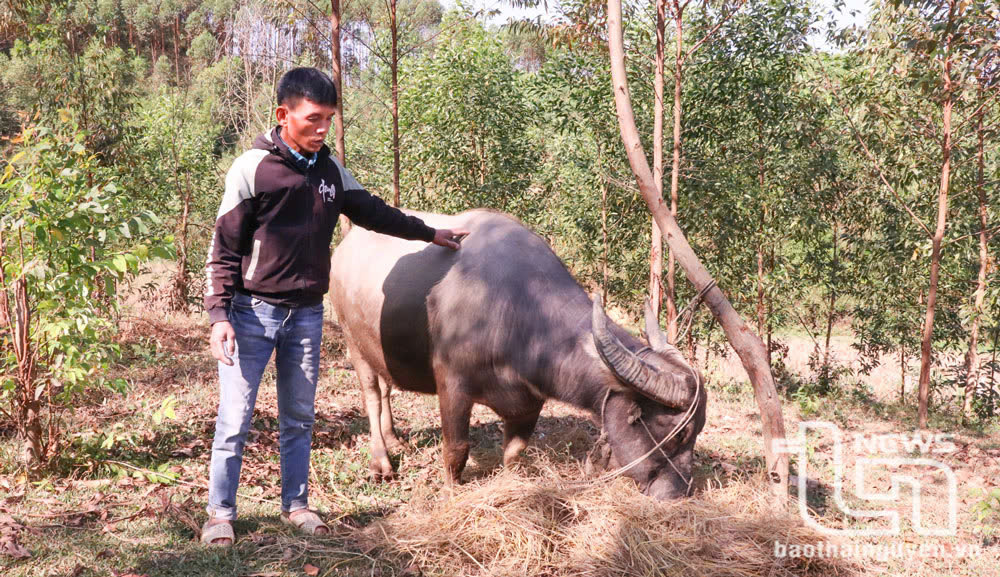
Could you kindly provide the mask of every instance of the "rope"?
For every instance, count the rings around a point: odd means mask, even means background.
[[[679,321],[685,313],[689,313],[684,329],[679,334],[677,340],[680,341],[687,333],[690,329],[693,322],[694,315],[697,309],[700,305],[704,297],[710,290],[716,286],[716,281],[713,279],[704,287],[698,293],[681,311],[677,316]]]

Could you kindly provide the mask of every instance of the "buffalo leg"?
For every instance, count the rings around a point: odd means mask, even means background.
[[[469,431],[471,412],[474,403],[468,396],[461,392],[461,383],[452,378],[438,376],[437,379],[442,428],[444,468],[445,483],[450,486],[460,484],[462,472],[466,464],[470,448],[469,437]]]
[[[370,429],[370,448],[371,454],[370,473],[374,478],[390,479],[393,475],[393,470],[389,457],[381,426],[382,396],[377,375],[372,367],[351,349],[350,355],[360,382],[364,397]]]
[[[517,418],[504,419],[503,463],[506,468],[519,461],[520,453],[525,449],[537,423],[542,406],[540,403],[535,411]]]
[[[395,451],[403,449],[404,445],[397,436],[394,429],[390,398],[393,386],[391,382],[379,376],[378,380],[380,395],[381,414],[380,417],[380,427],[385,446],[389,449]]]

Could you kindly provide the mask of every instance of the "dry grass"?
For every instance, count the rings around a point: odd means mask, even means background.
[[[428,574],[509,576],[542,575],[578,576],[613,575],[705,575],[744,577],[756,575],[853,575],[856,567],[838,560],[809,563],[805,560],[774,557],[773,541],[800,544],[815,543],[820,537],[802,526],[796,517],[773,510],[765,492],[752,482],[735,483],[726,487],[701,492],[697,498],[662,504],[640,494],[630,480],[620,479],[604,484],[581,482],[577,466],[555,464],[536,451],[530,470],[505,470],[487,479],[462,487],[449,496],[428,494],[413,498],[405,508],[368,528],[360,538],[379,556],[396,558],[399,567],[411,560]]]

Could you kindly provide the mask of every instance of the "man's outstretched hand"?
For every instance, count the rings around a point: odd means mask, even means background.
[[[231,357],[235,352],[235,333],[231,325],[228,321],[219,321],[212,325],[210,340],[210,344],[212,355],[215,359],[231,367],[234,363]]]
[[[463,229],[438,229],[432,242],[437,245],[442,246],[456,250],[460,249],[460,242],[470,233]]]

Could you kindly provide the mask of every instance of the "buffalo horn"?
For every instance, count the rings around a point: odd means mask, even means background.
[[[600,296],[595,294],[593,308],[592,331],[596,347],[603,361],[623,384],[666,406],[677,409],[686,408],[691,398],[686,383],[686,378],[659,371],[645,362],[629,349],[608,329],[607,318],[604,312]]]
[[[644,308],[645,329],[648,342],[650,346],[654,351],[659,352],[666,350],[668,347],[667,339],[659,327],[657,316],[652,309],[651,300],[647,297]]]

